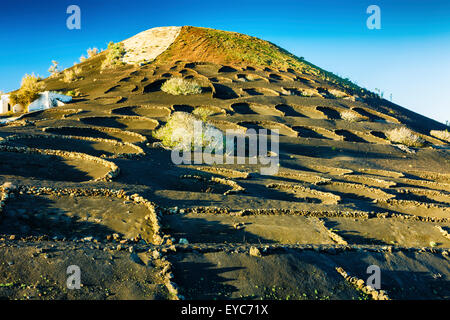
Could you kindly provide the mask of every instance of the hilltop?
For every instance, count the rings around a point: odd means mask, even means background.
[[[371,107],[389,114],[397,114],[405,124],[423,133],[428,133],[432,129],[441,130],[447,128],[443,124],[422,116],[379,97],[374,93],[358,86],[347,79],[343,79],[328,71],[324,70],[305,60],[301,57],[296,57],[285,50],[267,41],[239,33],[223,31],[213,29],[186,26],[182,27],[162,27],[150,29],[122,42],[127,49],[122,59],[126,64],[112,71],[104,71],[107,76],[111,75],[108,85],[117,82],[125,70],[143,71],[161,68],[170,65],[182,66],[181,62],[206,63],[225,66],[219,73],[224,73],[227,67],[233,67],[237,70],[244,69],[248,66],[269,70],[280,71],[288,75],[295,73],[306,77],[292,77],[296,82],[303,82],[308,87],[308,81],[313,81],[317,84],[316,88],[327,90],[327,88],[340,91],[350,99],[364,100]],[[61,83],[61,78],[51,78],[44,80],[50,90],[71,91],[77,89],[81,92],[88,93],[99,85],[98,81],[103,78],[101,68],[102,62],[105,58],[106,51],[69,69],[82,68],[81,74],[78,78],[85,81],[78,81],[68,84]],[[97,82],[95,87],[89,86],[93,82]],[[276,81],[275,78],[268,81]]]

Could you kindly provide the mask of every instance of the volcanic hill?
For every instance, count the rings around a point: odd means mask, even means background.
[[[112,47],[67,70],[78,70],[75,79],[64,82],[64,73],[42,80],[47,90],[74,93],[74,100],[66,105],[28,114],[0,128],[0,194],[2,199],[0,209],[0,297],[40,299],[231,299],[449,299],[450,201],[450,165],[449,140],[445,140],[446,126],[388,101],[371,92],[314,65],[269,42],[238,33],[185,26],[150,29],[122,42],[123,53],[112,67],[104,67]],[[184,112],[198,116],[200,110],[208,110],[202,120],[221,130],[234,129],[245,131],[249,128],[279,130],[279,171],[273,176],[260,175],[260,165],[245,164],[201,165],[174,165],[170,153],[155,136],[155,131],[163,127],[174,112]],[[173,95],[160,89],[165,82],[176,78],[193,81],[201,87],[201,94]],[[70,265],[79,265],[84,286],[77,290],[67,290],[65,269]],[[381,289],[373,290],[365,286],[370,264],[381,268]]]

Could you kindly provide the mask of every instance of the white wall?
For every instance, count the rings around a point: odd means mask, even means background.
[[[33,102],[28,106],[28,110],[29,112],[48,109],[57,106],[57,100],[62,101],[60,102],[66,103],[72,101],[72,97],[52,92],[46,91],[41,93],[40,92],[40,97]]]
[[[8,108],[9,99],[9,95],[3,95],[1,96],[0,109],[0,114],[7,113],[9,111]],[[12,111],[12,106],[11,109]]]
[[[32,102],[28,108],[29,112],[48,109],[62,104],[67,103],[72,101],[72,97],[52,92],[45,91],[47,92],[41,92],[39,98]],[[9,111],[13,111],[13,107],[12,105],[8,111],[9,95],[1,95],[0,106],[0,114],[6,113]],[[60,102],[58,105],[58,101]]]

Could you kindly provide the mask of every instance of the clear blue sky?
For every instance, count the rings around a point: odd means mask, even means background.
[[[371,90],[379,87],[387,99],[392,94],[393,102],[442,122],[450,119],[450,0],[417,1],[413,0],[360,1],[342,0],[338,1],[266,0],[215,1],[185,0],[156,1],[150,0],[54,0],[1,0],[0,36],[2,49],[0,53],[0,90],[9,91],[19,87],[21,78],[24,74],[33,72],[42,76],[48,76],[47,70],[53,60],[58,60],[63,67],[70,67],[90,47],[105,48],[109,41],[121,41],[141,31],[158,26],[171,26],[194,25],[250,34],[273,42],[323,68],[348,78],[360,85]],[[66,29],[67,7],[73,3],[81,7],[81,30],[70,30]],[[366,8],[372,4],[378,5],[381,10],[381,30],[369,30],[366,26],[367,17]]]

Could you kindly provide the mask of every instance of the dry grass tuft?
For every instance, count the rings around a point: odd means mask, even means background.
[[[344,92],[340,90],[334,89],[329,89],[328,92],[336,98],[343,98],[348,96],[349,95]]]
[[[79,67],[77,66],[70,69],[65,70],[63,74],[63,81],[67,83],[71,83],[72,82],[80,79],[81,77],[82,69]]]
[[[221,131],[208,123],[201,121],[191,114],[183,112],[175,112],[169,118],[165,126],[155,131],[152,135],[157,139],[166,147],[186,150],[192,150],[196,148],[206,148],[208,147],[214,150],[223,150],[224,145],[223,136]],[[195,130],[202,128],[198,132]]]
[[[360,115],[353,111],[349,110],[344,110],[346,111],[341,112],[341,118],[346,121],[351,122],[357,122],[363,120],[363,119]]]
[[[313,97],[317,95],[317,91],[314,89],[308,89],[304,88],[306,89],[299,89],[300,92],[303,97]]]
[[[201,86],[196,82],[192,80],[186,80],[182,78],[172,78],[168,80],[161,86],[161,90],[167,93],[174,95],[181,95],[200,94],[202,91]]]
[[[126,52],[123,43],[117,43],[109,42],[106,57],[102,64],[101,68],[102,70],[110,68],[113,68],[124,64],[123,60],[122,59]]]
[[[53,60],[52,59],[52,64],[49,68],[48,71],[51,75],[51,77],[55,77],[55,76],[59,75],[60,71],[58,67],[59,63],[57,61]]]
[[[200,107],[196,107],[192,112],[193,115],[198,117],[199,118],[204,121],[210,116],[217,114],[221,114],[225,112],[221,109],[222,108],[211,106],[198,106]]]
[[[425,140],[422,138],[416,135],[409,129],[405,127],[400,127],[402,128],[398,128],[387,131],[386,134],[387,138],[391,141],[395,143],[399,143],[405,145],[409,147],[421,147],[425,145]]]
[[[445,141],[450,142],[450,132],[447,130],[440,130],[442,131],[436,130],[431,130],[430,133],[433,136],[440,139]]]
[[[97,48],[93,47],[95,48],[89,48],[87,51],[87,55],[88,59],[93,57],[97,55],[99,52],[98,48]]]
[[[44,83],[39,80],[41,79],[33,74],[31,75],[26,74],[22,79],[21,88],[16,92],[10,94],[10,101],[13,106],[17,104],[21,105],[26,108],[30,104],[39,97],[40,92],[44,91],[45,87]]]

